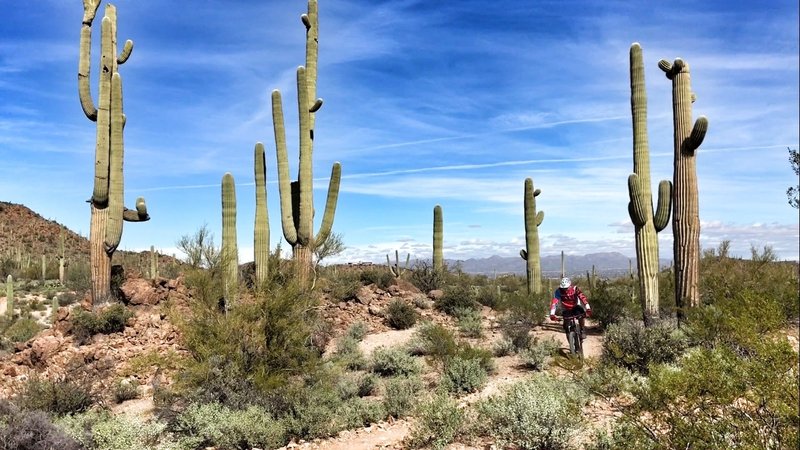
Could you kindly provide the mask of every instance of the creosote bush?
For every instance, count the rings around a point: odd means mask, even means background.
[[[0,450],[34,450],[47,449],[70,450],[82,450],[80,444],[51,422],[47,414],[41,411],[35,411],[21,410],[5,399],[0,399]]]
[[[520,351],[520,356],[526,367],[540,372],[546,368],[549,359],[555,351],[559,348],[559,344],[552,338],[542,339],[537,338],[526,348]]]
[[[36,321],[28,317],[22,317],[16,319],[2,331],[2,335],[11,343],[25,342],[34,337],[34,336],[44,328]]]
[[[488,375],[479,358],[462,359],[461,357],[457,356],[449,359],[444,368],[442,379],[442,384],[443,388],[450,392],[457,394],[471,393],[475,392],[485,385]]]
[[[409,377],[396,377],[386,380],[385,385],[383,403],[385,410],[388,415],[396,418],[400,418],[411,412],[413,408],[417,405],[419,393],[424,388],[423,383],[417,374]]]
[[[442,449],[454,441],[464,427],[465,419],[465,411],[459,407],[457,401],[442,393],[438,393],[431,398],[419,404],[415,410],[416,421],[409,436],[405,442],[410,448],[416,448],[429,447],[433,449]]]
[[[391,348],[383,347],[379,347],[373,351],[370,365],[371,371],[384,377],[403,376],[415,375],[420,373],[422,368],[417,360],[402,348],[397,347]]]
[[[433,290],[441,289],[444,286],[447,273],[446,268],[439,270],[435,270],[430,262],[426,261],[417,261],[412,268],[410,280],[414,286],[424,293],[427,293]]]
[[[476,295],[474,289],[470,286],[463,284],[456,284],[444,288],[444,295],[436,301],[435,307],[444,313],[458,318],[460,313],[465,315],[466,311],[477,310],[480,308],[480,304],[475,300]]]
[[[54,381],[33,377],[26,382],[18,395],[14,398],[14,402],[27,410],[38,410],[60,416],[84,411],[93,405],[95,398],[87,384],[68,380]]]
[[[119,304],[114,304],[97,313],[85,311],[81,309],[76,309],[72,318],[72,331],[78,341],[83,343],[96,334],[109,334],[119,332],[123,330],[127,322],[134,314],[123,305]]]
[[[386,289],[394,283],[394,276],[384,267],[379,268],[373,268],[365,269],[359,274],[359,278],[362,284],[367,285],[373,284],[382,289]]]
[[[413,306],[400,299],[394,299],[388,305],[385,312],[388,325],[395,329],[402,330],[410,328],[415,325],[417,318],[417,313]]]
[[[643,374],[647,374],[650,365],[656,363],[667,363],[675,361],[686,349],[688,345],[688,341],[684,333],[669,321],[660,321],[646,328],[640,321],[627,319],[609,326],[603,342],[603,358],[628,369],[637,371]]]

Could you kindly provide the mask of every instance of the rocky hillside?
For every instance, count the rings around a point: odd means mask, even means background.
[[[46,219],[23,205],[6,202],[0,202],[0,259],[11,259],[15,260],[29,258],[38,262],[43,254],[50,259],[54,259],[60,255],[60,243],[63,236],[64,242],[64,251],[67,259],[77,259],[87,256],[89,252],[89,242],[87,238],[81,236],[55,221]]]

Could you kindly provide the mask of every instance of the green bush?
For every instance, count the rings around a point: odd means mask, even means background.
[[[498,307],[502,301],[502,297],[501,288],[499,285],[485,285],[480,287],[479,291],[477,292],[476,299],[479,303],[483,305],[494,309]]]
[[[335,300],[344,301],[355,298],[355,297],[362,285],[358,274],[351,271],[341,271],[335,278],[331,279],[328,288],[330,296]]]
[[[412,337],[408,345],[411,354],[417,355],[430,356],[435,360],[442,361],[448,357],[455,355],[458,351],[458,346],[454,333],[450,330],[441,325],[430,322],[426,322],[419,327]]]
[[[402,349],[397,347],[393,348],[379,347],[373,351],[370,365],[371,371],[385,377],[400,376],[406,376],[420,373],[422,368],[419,362],[412,356]]]
[[[365,369],[367,365],[367,361],[359,346],[359,341],[347,333],[336,341],[336,351],[333,360],[339,363],[349,370],[360,370]]]
[[[559,348],[559,344],[552,338],[544,339],[539,340],[537,337],[529,347],[520,351],[520,356],[526,367],[538,371],[544,370],[547,366],[548,360],[555,351]]]
[[[357,341],[362,341],[366,335],[368,331],[368,327],[366,323],[362,321],[356,321],[350,325],[346,331],[346,335]]]
[[[475,338],[479,338],[483,336],[483,330],[482,317],[480,311],[469,309],[458,314],[458,326],[461,333],[468,337]]]
[[[177,417],[173,428],[181,437],[181,443],[187,448],[204,448],[210,446],[215,446],[227,449],[250,448],[254,447],[265,448],[278,448],[286,443],[286,430],[281,422],[273,419],[269,412],[257,406],[252,406],[242,410],[235,410],[216,403],[190,405],[182,414]]]
[[[79,300],[76,294],[72,292],[63,292],[58,295],[58,302],[61,307],[70,305],[75,303]]]
[[[638,287],[633,280],[623,278],[611,281],[607,280],[600,280],[593,291],[590,301],[592,308],[592,318],[598,322],[602,328],[606,328],[610,325],[626,318],[633,319],[637,319],[642,317],[640,302],[633,297],[632,294],[638,295]],[[661,294],[662,289],[658,290]]]
[[[724,346],[711,349],[697,348],[691,351],[675,365],[655,365],[651,370],[648,382],[643,384],[636,393],[637,401],[628,408],[611,435],[606,437],[607,448],[633,449],[645,448],[797,448],[800,444],[799,425],[800,421],[798,355],[785,339],[768,336],[754,348],[752,353],[745,357]],[[646,423],[639,420],[644,414],[648,418]]]
[[[386,317],[388,325],[395,329],[401,330],[410,328],[415,325],[417,318],[417,313],[413,306],[400,299],[394,299],[388,304],[386,311]]]
[[[17,319],[9,326],[4,330],[3,335],[12,343],[25,342],[34,337],[37,333],[44,328],[36,321],[30,318],[22,317]]]
[[[47,449],[70,450],[82,450],[80,444],[65,433],[50,421],[49,417],[43,411],[27,411],[21,410],[5,399],[0,399],[0,448],[7,450],[34,450]]]
[[[600,363],[579,374],[579,381],[589,392],[606,397],[613,397],[621,394],[625,392],[630,393],[639,387],[645,378],[631,372],[627,369],[607,361],[601,361]]]
[[[486,382],[488,375],[480,360],[476,358],[470,359],[465,359],[457,356],[450,358],[445,366],[442,376],[442,385],[447,391],[458,394],[475,392],[481,388]]]
[[[33,377],[24,384],[22,389],[14,401],[26,410],[38,410],[54,414],[59,416],[74,413],[85,411],[94,403],[94,396],[88,387],[73,381],[52,381]]]
[[[668,321],[658,322],[646,328],[640,321],[626,320],[610,325],[607,330],[603,344],[603,358],[618,365],[647,375],[649,365],[656,363],[667,363],[675,361],[686,349],[688,345],[688,341],[684,333]]]
[[[446,287],[444,290],[444,295],[436,301],[435,307],[444,313],[458,318],[458,314],[464,314],[465,311],[472,310],[478,310],[480,306],[475,299],[475,290],[470,286],[459,284]]]
[[[166,424],[158,422],[143,422],[138,419],[122,415],[115,416],[104,410],[93,410],[87,412],[63,417],[58,420],[58,424],[66,433],[79,442],[87,449],[94,450],[122,450],[152,448],[157,449],[178,449],[177,443],[172,441],[165,431]]]
[[[512,339],[504,336],[499,339],[494,343],[492,352],[494,356],[499,357],[508,356],[516,353],[517,349]]]
[[[492,439],[503,448],[511,447],[523,449],[563,449],[570,448],[570,439],[586,421],[581,415],[581,408],[588,397],[575,383],[568,383],[545,374],[537,374],[528,380],[513,385],[504,393],[480,402],[476,405],[478,416],[477,420],[479,433]]]
[[[99,333],[106,334],[121,332],[124,328],[127,321],[135,315],[122,304],[114,304],[97,313],[89,312],[79,309],[74,310],[71,321],[72,323],[72,331],[78,342],[83,343],[94,335]]]
[[[410,435],[404,442],[411,448],[418,448],[427,447],[435,449],[442,449],[454,441],[464,427],[465,415],[464,410],[460,408],[455,400],[444,394],[440,393],[417,406],[415,413],[416,421],[412,427]]]
[[[394,283],[394,277],[386,267],[372,268],[363,270],[358,277],[363,285],[375,284],[378,288],[385,290]]]
[[[122,379],[115,382],[113,388],[113,397],[115,402],[119,404],[126,401],[138,398],[139,394],[138,385],[126,379]]]
[[[430,262],[426,261],[417,261],[411,269],[411,275],[410,279],[413,285],[417,287],[422,293],[427,293],[433,290],[441,289],[444,285],[446,276],[446,269],[440,270],[435,270]]]
[[[418,376],[412,376],[408,377],[397,377],[386,380],[383,403],[386,413],[390,416],[397,418],[403,417],[413,409],[417,404],[419,392],[423,389],[423,384]]]

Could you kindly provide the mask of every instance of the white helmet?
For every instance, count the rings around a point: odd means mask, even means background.
[[[559,287],[563,289],[569,288],[571,285],[571,280],[567,277],[565,277],[561,279],[560,285]]]

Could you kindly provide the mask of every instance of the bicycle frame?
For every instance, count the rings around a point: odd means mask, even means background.
[[[584,314],[581,314],[563,318],[564,322],[563,326],[565,331],[571,354],[578,355],[583,359],[582,334],[580,319],[586,316]]]

